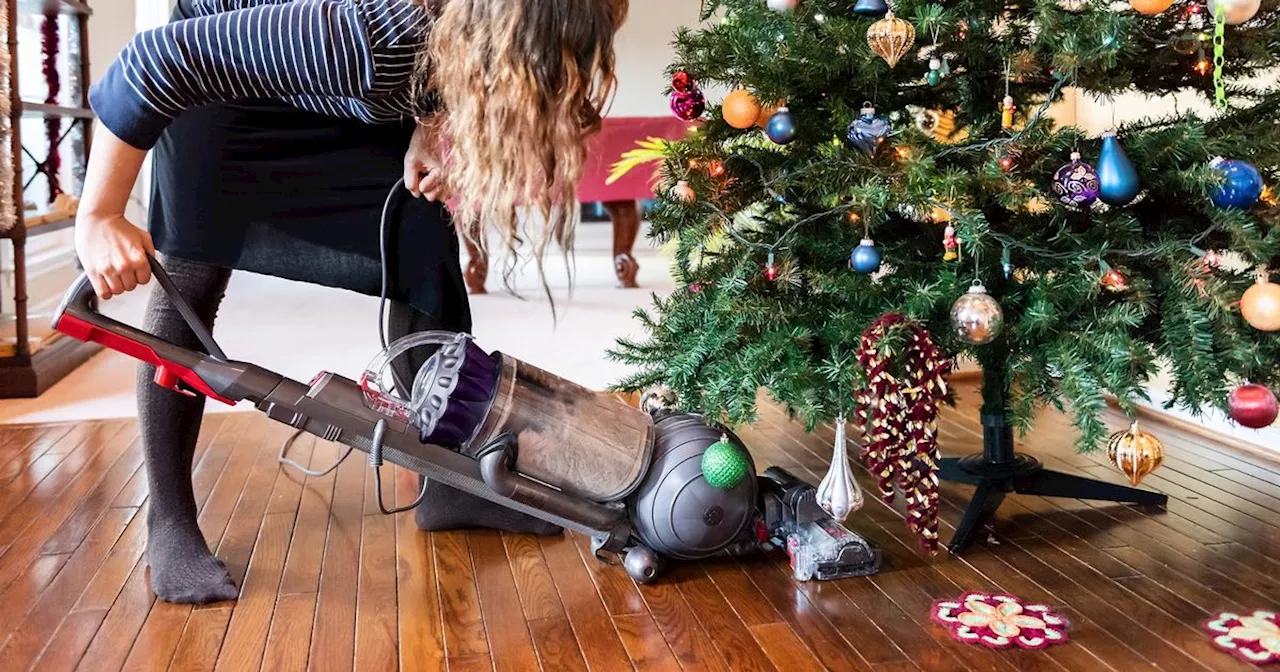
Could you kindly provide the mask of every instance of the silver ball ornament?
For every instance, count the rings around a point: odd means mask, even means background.
[[[971,345],[983,345],[991,342],[998,336],[1003,326],[1004,319],[1002,310],[997,301],[987,293],[985,287],[979,282],[975,281],[968,291],[954,303],[950,316],[953,328],[957,336]]]
[[[767,0],[766,3],[769,9],[779,12],[793,11],[798,4],[798,0]]]
[[[677,403],[677,397],[675,393],[669,386],[659,384],[646,389],[641,393],[640,408],[648,414],[653,415],[663,410],[673,410]]]
[[[1210,17],[1216,17],[1221,4],[1225,22],[1230,25],[1236,25],[1247,22],[1257,14],[1260,8],[1261,0],[1209,0],[1208,5]]]

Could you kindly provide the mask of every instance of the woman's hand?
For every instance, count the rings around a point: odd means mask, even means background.
[[[432,127],[428,123],[419,122],[404,158],[404,184],[406,189],[416,197],[425,197],[429,200],[436,201],[447,200],[447,185],[438,156],[438,146],[437,137]]]
[[[133,225],[121,215],[104,216],[89,214],[83,214],[77,218],[75,229],[75,246],[81,263],[97,295],[104,300],[125,293],[149,282],[151,277],[148,255],[155,255],[154,245],[149,233]]]

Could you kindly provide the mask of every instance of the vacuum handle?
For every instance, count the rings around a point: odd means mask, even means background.
[[[122,335],[136,330],[97,311],[94,304],[95,293],[87,274],[82,273],[68,291],[53,318],[53,325],[56,329],[63,313],[73,308],[79,318],[98,328],[117,333]],[[152,274],[178,310],[184,320],[210,356],[223,362],[228,361],[227,357],[189,303],[184,299],[168,273],[154,256],[147,256]]]
[[[87,275],[82,273],[68,290],[53,316],[52,325],[55,330],[81,341],[96,343],[156,366],[156,384],[187,394],[196,392],[231,405],[236,403],[216,390],[196,370],[208,371],[208,366],[221,367],[230,366],[226,357],[189,304],[182,298],[168,274],[154,258],[149,256],[149,265],[158,281],[209,354],[200,353],[174,344],[102,314],[96,309],[94,290]],[[185,383],[187,388],[179,387],[179,382]]]

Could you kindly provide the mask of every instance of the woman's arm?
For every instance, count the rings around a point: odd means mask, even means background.
[[[286,3],[265,5],[172,23],[135,36],[90,92],[90,103],[100,120],[117,136],[136,148],[150,149],[173,118],[186,109],[231,100],[316,95],[360,98],[370,90],[373,78],[373,56],[367,28],[356,4],[329,0],[298,0]]]
[[[90,154],[85,183],[76,219],[75,240],[78,256],[98,296],[104,299],[129,291],[150,281],[150,270],[146,254],[155,254],[150,234],[128,222],[124,216],[130,194],[139,174],[146,152],[131,146],[114,135],[108,128],[99,123],[95,129],[93,150]]]

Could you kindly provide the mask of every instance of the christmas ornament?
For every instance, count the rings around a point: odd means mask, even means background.
[[[867,41],[872,51],[886,61],[890,67],[894,68],[902,56],[908,52],[914,44],[915,36],[915,28],[910,22],[896,17],[890,9],[885,17],[873,23],[867,31]]]
[[[964,341],[972,345],[984,345],[993,341],[1001,331],[1003,324],[1003,313],[997,301],[988,294],[985,288],[979,281],[975,280],[967,292],[957,300],[953,306],[950,317],[954,332]]]
[[[685,71],[676,71],[672,77],[672,87],[674,91],[686,91],[693,87],[693,78]]]
[[[836,419],[836,434],[833,453],[827,472],[816,490],[816,500],[820,507],[837,522],[843,522],[851,513],[860,509],[864,502],[861,490],[852,474],[847,454],[846,425],[843,414]]]
[[[1249,209],[1257,203],[1263,193],[1263,182],[1260,172],[1251,164],[1238,160],[1230,160],[1217,157],[1211,161],[1210,165],[1225,176],[1225,181],[1214,188],[1210,195],[1214,206],[1226,209]]]
[[[938,479],[937,416],[940,406],[947,398],[948,380],[953,364],[924,328],[899,314],[887,314],[878,319],[862,334],[856,356],[866,373],[867,385],[856,393],[858,423],[863,429],[865,440],[861,458],[876,479],[882,500],[891,504],[895,495],[895,486],[906,498],[908,528],[918,535],[925,550],[934,554],[938,546]],[[900,348],[883,347],[889,332],[906,332],[907,342]]]
[[[1103,134],[1103,140],[1097,164],[1097,172],[1099,183],[1099,197],[1103,202],[1113,206],[1122,206],[1131,202],[1138,194],[1140,187],[1137,171],[1129,160],[1118,140],[1113,129]]]
[[[1081,160],[1081,155],[1074,150],[1071,154],[1071,162],[1058,169],[1053,176],[1052,191],[1059,201],[1066,205],[1082,208],[1087,208],[1095,202],[1099,195],[1099,181],[1097,173],[1093,167]]]
[[[1272,425],[1280,414],[1280,404],[1270,389],[1263,385],[1247,383],[1239,386],[1230,393],[1228,400],[1230,415],[1234,421],[1243,426],[1255,429],[1260,429]]]
[[[877,115],[875,109],[870,102],[864,102],[859,117],[849,124],[846,132],[846,136],[849,143],[860,150],[870,158],[874,157],[891,132],[892,126],[889,120],[881,115]]]
[[[690,293],[696,294],[701,292],[703,288],[702,282],[695,281],[690,283],[687,288]]]
[[[1241,314],[1247,322],[1256,329],[1269,332],[1280,330],[1280,285],[1270,282],[1265,273],[1259,275],[1257,282],[1246,290],[1242,296],[1240,303]]]
[[[1115,467],[1127,477],[1132,485],[1137,486],[1145,476],[1151,473],[1161,465],[1164,454],[1163,443],[1154,435],[1140,429],[1135,421],[1128,430],[1113,434],[1108,443],[1108,457]]]
[[[645,389],[642,393],[640,401],[640,409],[649,414],[653,415],[663,410],[675,409],[677,401],[677,397],[672,389],[664,384],[660,384]]]
[[[881,265],[881,254],[870,238],[864,238],[857,247],[853,249],[850,259],[850,265],[852,269],[860,273],[869,274],[877,272]]]
[[[705,110],[706,101],[704,95],[695,85],[684,91],[673,91],[669,99],[669,105],[672,112],[676,117],[684,121],[692,121],[700,117]]]
[[[685,180],[679,180],[675,186],[671,190],[671,195],[678,200],[685,203],[690,203],[696,200],[696,193]]]
[[[744,453],[728,439],[727,435],[723,435],[720,440],[707,447],[703,454],[701,462],[701,471],[708,484],[720,489],[732,489],[750,475],[750,462]]]
[[[934,601],[931,614],[932,620],[949,628],[952,637],[957,641],[976,644],[995,649],[1018,648],[1035,650],[1068,641],[1068,620],[1052,611],[1050,606],[1043,604],[1028,604],[1018,597],[997,593],[965,592],[958,599]]]
[[[959,258],[959,242],[954,229],[949,223],[944,230],[944,261],[953,261]]]
[[[1216,17],[1221,9],[1225,23],[1229,25],[1237,25],[1247,22],[1255,16],[1260,8],[1261,0],[1208,0],[1210,15]]]
[[[1145,15],[1157,15],[1165,11],[1173,4],[1173,0],[1129,0],[1129,3],[1134,10]]]
[[[789,12],[794,10],[798,4],[798,0],[767,0],[766,3],[769,9],[778,12]]]
[[[930,86],[936,86],[940,81],[942,77],[942,61],[936,56],[930,57],[926,79]]]
[[[1001,106],[1001,124],[1003,129],[1007,130],[1013,128],[1013,117],[1015,109],[1014,99],[1007,94],[1003,99]]]
[[[796,120],[786,107],[782,107],[770,119],[765,128],[765,135],[773,142],[780,145],[786,145],[793,141],[797,134]]]
[[[767,127],[768,122],[779,110],[784,105],[783,101],[779,101],[772,105],[762,105],[756,121],[756,126],[763,130]]]
[[[883,16],[890,10],[885,0],[858,0],[853,9],[854,13],[859,16],[879,17]]]
[[[730,126],[740,129],[746,129],[754,126],[759,118],[761,110],[759,103],[749,91],[741,89],[730,92],[723,102],[722,107],[722,116]]]
[[[1213,636],[1212,642],[1216,647],[1232,654],[1243,661],[1259,666],[1280,662],[1280,616],[1270,611],[1256,610],[1250,615],[1240,615],[1229,612],[1222,612],[1217,614],[1203,625],[1204,629]]]

